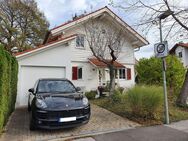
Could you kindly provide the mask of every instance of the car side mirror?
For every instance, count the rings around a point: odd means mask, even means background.
[[[31,88],[27,91],[33,93],[34,93],[34,88]]]
[[[81,91],[81,88],[80,87],[76,87],[76,91]]]

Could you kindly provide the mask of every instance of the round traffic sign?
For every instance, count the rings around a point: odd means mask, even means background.
[[[158,54],[159,53],[163,53],[165,50],[165,45],[161,43],[162,44],[158,44],[157,49]]]

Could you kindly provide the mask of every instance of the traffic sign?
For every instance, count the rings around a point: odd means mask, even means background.
[[[163,42],[155,44],[154,47],[155,56],[159,58],[162,58],[167,56],[168,54],[168,46],[167,41],[163,41]]]

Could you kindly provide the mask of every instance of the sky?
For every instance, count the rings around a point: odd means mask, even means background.
[[[110,5],[109,4],[109,0],[36,0],[37,3],[39,8],[45,15],[47,19],[50,23],[50,29],[56,26],[60,25],[65,22],[72,19],[76,12],[78,14],[76,15],[82,14],[86,11],[88,13],[89,13],[105,6],[107,6],[113,11],[127,23],[130,25],[132,25],[136,17],[131,15],[132,14],[125,14],[127,13],[122,10],[117,8],[115,8]],[[154,44],[158,42],[158,40],[156,40],[156,36],[152,34],[151,34],[147,36],[147,40],[151,43],[150,44],[141,48],[140,49],[140,50],[135,52],[135,57],[138,59],[145,57],[145,58],[149,58],[149,57],[154,55]]]

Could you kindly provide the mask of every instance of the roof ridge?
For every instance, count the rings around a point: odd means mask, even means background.
[[[84,16],[76,18],[76,19],[65,22],[60,25],[55,27],[49,30],[51,31],[61,27],[70,23],[78,20],[89,15],[99,11],[106,8],[109,9],[106,5],[105,7],[100,8],[96,10],[86,14]]]

